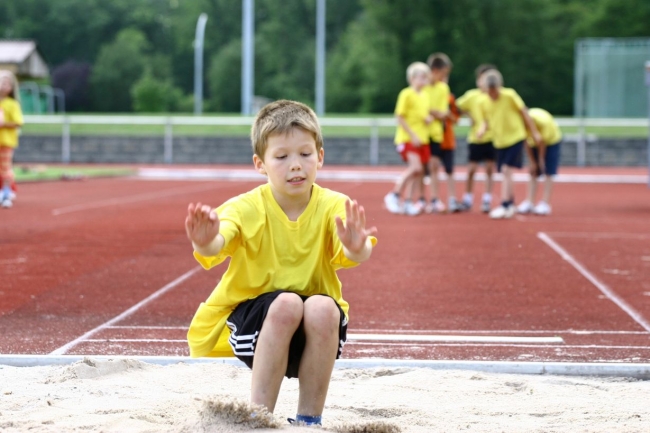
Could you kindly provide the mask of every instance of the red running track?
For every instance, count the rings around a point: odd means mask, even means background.
[[[356,199],[366,207],[371,223],[379,226],[379,244],[370,261],[357,268],[340,272],[345,298],[351,303],[350,334],[357,336],[347,343],[343,357],[363,358],[547,361],[599,361],[650,362],[650,189],[641,184],[558,184],[554,198],[554,214],[549,217],[520,216],[508,221],[491,221],[479,212],[452,215],[394,216],[383,209],[382,198],[391,186],[387,182],[321,182]],[[196,307],[212,290],[226,266],[209,271],[198,270],[182,227],[187,202],[200,201],[216,205],[255,186],[259,182],[197,181],[149,181],[122,178],[23,184],[14,208],[0,213],[0,354],[188,355],[185,333]],[[517,197],[523,197],[524,184],[517,184]]]

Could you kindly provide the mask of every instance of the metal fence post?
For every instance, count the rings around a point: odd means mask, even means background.
[[[372,119],[371,127],[370,148],[370,154],[369,156],[371,165],[378,165],[379,161],[379,128],[378,123],[376,119]]]
[[[62,163],[66,164],[70,163],[71,157],[71,149],[70,126],[70,120],[67,115],[63,117],[62,132]]]
[[[164,146],[164,163],[171,164],[173,160],[173,128],[172,121],[171,117],[167,117],[165,125]]]

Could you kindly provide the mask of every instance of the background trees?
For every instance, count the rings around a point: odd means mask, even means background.
[[[424,60],[432,52],[445,51],[455,62],[450,84],[457,95],[474,86],[473,70],[479,63],[490,62],[501,68],[507,85],[516,88],[530,106],[541,106],[557,114],[573,114],[573,42],[580,37],[627,37],[650,36],[650,2],[644,0],[480,0],[327,0],[327,112],[392,112],[397,92],[405,85],[404,70],[411,61]],[[238,112],[240,108],[241,28],[241,2],[229,0],[55,0],[7,0],[0,3],[0,38],[35,38],[52,70],[52,83],[67,90],[70,110],[99,111],[161,111],[190,110],[193,73],[193,39],[197,16],[202,12],[209,14],[205,45],[206,110]],[[256,94],[270,98],[289,98],[314,103],[315,0],[256,0]]]

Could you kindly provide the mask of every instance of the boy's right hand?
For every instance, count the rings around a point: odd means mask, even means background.
[[[196,205],[191,203],[188,207],[188,214],[185,221],[186,232],[189,240],[199,247],[203,247],[211,243],[219,233],[220,222],[217,213],[210,206],[197,203]]]

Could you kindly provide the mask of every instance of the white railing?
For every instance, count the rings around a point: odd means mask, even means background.
[[[62,131],[62,163],[70,163],[70,125],[135,125],[164,126],[164,159],[165,163],[171,163],[173,158],[173,126],[251,126],[255,117],[246,117],[236,116],[228,117],[194,116],[134,116],[118,115],[114,116],[98,115],[25,115],[25,122],[29,124],[40,124],[61,125]],[[586,146],[588,141],[593,141],[594,137],[586,133],[586,127],[649,127],[649,120],[645,118],[615,119],[589,118],[556,118],[560,127],[571,127],[579,129],[577,134],[568,135],[577,142],[577,163],[581,166],[585,164],[586,156]],[[377,165],[379,160],[379,127],[396,127],[396,120],[390,117],[378,118],[351,118],[323,117],[319,119],[322,127],[346,127],[369,128],[369,157],[371,165]],[[460,118],[459,126],[470,126],[469,118]]]

